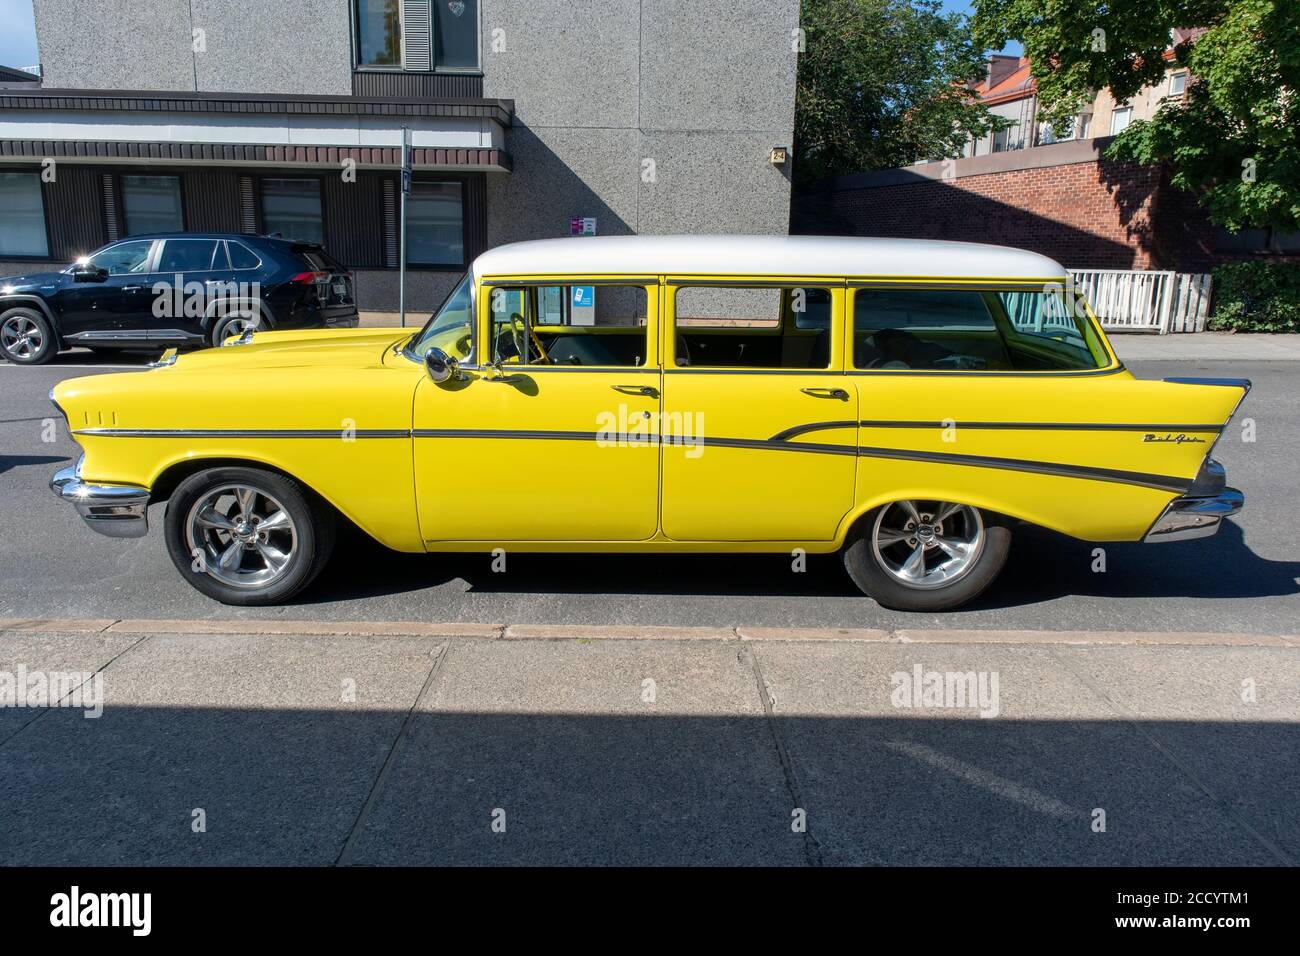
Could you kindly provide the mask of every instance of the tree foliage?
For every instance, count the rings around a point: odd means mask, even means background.
[[[937,0],[803,0],[801,20],[806,45],[799,59],[795,128],[795,161],[798,178],[805,182],[823,177],[910,164],[919,159],[958,155],[969,137],[984,135],[996,127],[996,121],[964,85],[983,76],[985,60],[981,49],[974,45],[968,20],[960,14],[944,14]]]
[[[1300,230],[1300,0],[975,0],[974,32],[978,42],[999,48],[1012,38],[1021,39],[1033,65],[1043,119],[1055,120],[1073,113],[1099,88],[1109,88],[1118,102],[1126,101],[1148,86],[1162,82],[1169,64],[1163,57],[1173,28],[1205,27],[1204,33],[1173,48],[1174,62],[1190,71],[1193,79],[1182,101],[1166,100],[1151,120],[1135,122],[1117,137],[1107,155],[1148,165],[1169,163],[1173,185],[1196,193],[1212,221],[1235,231],[1248,227]]]

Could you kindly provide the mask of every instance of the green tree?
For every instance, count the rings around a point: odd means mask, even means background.
[[[1120,103],[1163,79],[1169,63],[1163,59],[1173,28],[1205,27],[1205,32],[1173,48],[1174,63],[1188,69],[1193,78],[1183,101],[1166,100],[1151,120],[1134,123],[1117,137],[1107,156],[1148,165],[1168,163],[1173,185],[1196,194],[1212,221],[1234,231],[1250,226],[1291,232],[1300,228],[1300,3],[1295,0],[975,0],[974,35],[979,42],[999,47],[1014,38],[1022,40],[1038,84],[1041,115],[1051,122],[1072,114],[1099,89],[1108,87]]]
[[[911,164],[919,159],[958,156],[969,137],[984,135],[999,125],[965,85],[984,76],[985,60],[982,50],[974,45],[968,20],[962,14],[944,14],[937,0],[803,0],[801,18],[805,47],[799,58],[795,127],[795,166],[797,179],[804,182],[835,175]]]

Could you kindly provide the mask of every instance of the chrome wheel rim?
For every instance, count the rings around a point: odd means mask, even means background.
[[[893,579],[910,588],[926,590],[951,585],[969,573],[978,560],[985,542],[985,529],[978,509],[956,503],[936,501],[907,500],[892,503],[880,509],[873,526],[871,540],[876,561]]]
[[[25,359],[34,357],[42,348],[45,340],[40,328],[34,320],[26,316],[19,315],[8,318],[0,328],[0,342],[6,352],[15,357]]]
[[[241,318],[233,318],[222,331],[221,342],[224,345],[231,336],[237,336],[241,335],[250,328],[256,328],[256,320],[251,318]]]
[[[275,498],[252,486],[239,484],[219,487],[208,492],[191,507],[185,522],[187,545],[196,570],[232,587],[244,589],[266,588],[284,577],[292,566],[299,540],[295,524],[288,512]]]

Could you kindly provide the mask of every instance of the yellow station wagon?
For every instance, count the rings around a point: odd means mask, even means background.
[[[1162,541],[1207,535],[1244,504],[1209,453],[1250,386],[1245,380],[1138,380],[1125,370],[1058,263],[1027,251],[962,243],[815,237],[604,237],[545,240],[502,246],[483,254],[423,329],[247,332],[228,347],[165,359],[151,371],[65,380],[50,393],[84,452],[77,466],[58,472],[51,485],[95,530],[117,537],[144,535],[148,503],[166,499],[166,542],[179,572],[200,591],[231,605],[282,603],[309,583],[328,559],[337,522],[345,520],[398,551],[837,552],[860,588],[888,607],[931,611],[957,606],[984,591],[1005,563],[1014,524],[1025,521],[1090,541]]]

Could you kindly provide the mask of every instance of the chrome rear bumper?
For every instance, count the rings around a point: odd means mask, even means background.
[[[124,538],[143,537],[147,532],[147,507],[149,499],[149,490],[141,487],[84,483],[80,477],[80,462],[78,465],[60,470],[50,480],[51,490],[59,499],[73,504],[87,525],[92,529],[109,537]]]
[[[1236,489],[1226,488],[1219,493],[1209,496],[1191,496],[1178,498],[1171,502],[1143,538],[1144,543],[1186,540],[1209,536],[1216,534],[1223,519],[1239,512],[1244,506],[1244,494]]]

